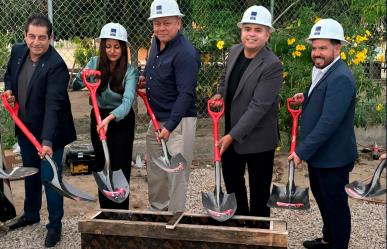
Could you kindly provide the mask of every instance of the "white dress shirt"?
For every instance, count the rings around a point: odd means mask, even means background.
[[[309,90],[308,95],[309,96],[315,87],[316,85],[324,75],[329,69],[332,65],[340,59],[340,56],[339,56],[333,60],[329,65],[322,69],[320,69],[314,66],[312,70],[312,84]]]

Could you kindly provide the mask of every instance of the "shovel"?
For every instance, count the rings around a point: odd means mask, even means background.
[[[373,197],[376,197],[382,195],[386,193],[386,188],[382,188],[381,184],[380,183],[380,178],[383,171],[385,167],[385,160],[382,160],[377,167],[372,177],[371,181],[367,184],[361,181],[355,181],[345,186],[345,190],[348,195],[349,196],[355,199],[368,200],[373,201]]]
[[[44,157],[49,163],[53,172],[53,176],[52,180],[47,183],[56,191],[62,195],[71,199],[78,201],[91,201],[95,203],[96,199],[78,190],[62,180],[58,178],[57,166],[49,155],[45,154]],[[39,154],[42,154],[42,146],[24,124],[17,115],[19,107],[17,102],[14,102],[14,107],[11,107],[7,100],[7,96],[3,92],[2,96],[2,101],[4,106],[10,114],[11,118],[13,119],[15,123],[34,146],[38,151]]]
[[[2,166],[4,165],[3,158],[6,158],[4,157],[4,153],[1,142],[0,140],[0,179],[9,180],[14,180],[24,178],[28,176],[32,175],[38,172],[38,169],[33,167],[15,167],[10,171],[6,171]]]
[[[213,124],[214,150],[215,172],[215,187],[214,192],[202,192],[202,203],[207,212],[209,216],[218,221],[222,222],[227,220],[231,218],[235,213],[237,208],[237,204],[236,200],[235,193],[227,194],[223,193],[221,189],[221,168],[220,161],[221,163],[220,152],[218,146],[218,123],[220,118],[224,112],[224,104],[223,100],[208,100],[207,106],[208,108],[208,112],[212,120]],[[210,104],[214,103],[217,102],[222,106],[220,112],[215,112],[211,110]]]
[[[160,168],[165,171],[169,173],[178,173],[183,170],[187,163],[184,157],[179,152],[176,156],[171,156],[168,151],[166,143],[164,139],[157,136],[157,140],[161,143],[163,153],[162,155],[158,155],[150,150],[151,157],[153,162]],[[156,134],[159,135],[161,130],[154,114],[149,104],[146,93],[139,90],[137,90],[137,94],[142,98],[146,107],[148,114],[151,118]]]
[[[96,181],[98,187],[103,194],[109,199],[114,202],[118,203],[122,203],[128,197],[129,193],[129,186],[128,182],[123,173],[121,169],[116,171],[112,171],[110,167],[110,160],[105,131],[104,129],[100,129],[99,134],[103,149],[104,153],[105,160],[104,169],[98,172],[93,172],[94,177]],[[83,82],[87,88],[90,92],[90,96],[96,119],[98,125],[102,122],[98,105],[96,97],[96,92],[101,82],[100,78],[101,72],[97,70],[85,69],[82,72],[82,76]],[[97,82],[93,83],[87,81],[87,77],[98,77]]]
[[[288,182],[286,186],[278,186],[273,184],[272,192],[267,204],[268,207],[273,208],[279,208],[301,210],[306,210],[310,208],[309,197],[309,188],[297,187],[294,182],[294,172],[295,168],[294,161],[290,160],[289,164],[288,175]],[[296,143],[296,137],[298,125],[298,119],[301,113],[301,109],[295,110],[291,109],[291,105],[295,102],[292,98],[287,98],[287,107],[293,119],[292,132],[290,154],[295,151]]]

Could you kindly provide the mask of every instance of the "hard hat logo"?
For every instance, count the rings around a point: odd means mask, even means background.
[[[315,29],[314,35],[320,35],[321,27],[322,26],[317,26]]]
[[[116,36],[116,34],[117,30],[113,28],[112,27],[110,35],[112,36]]]
[[[156,5],[156,14],[162,14],[162,5],[158,5],[157,7]]]
[[[256,20],[257,14],[257,12],[251,12],[250,20]]]

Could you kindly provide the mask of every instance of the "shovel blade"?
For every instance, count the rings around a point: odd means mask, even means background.
[[[162,155],[161,156],[153,155],[151,157],[152,161],[160,168],[165,171],[169,173],[178,173],[182,171],[186,165],[187,163],[183,156],[180,153],[175,156],[170,158],[166,157],[168,156]]]
[[[268,201],[267,206],[271,208],[280,208],[287,209],[302,210],[306,210],[310,208],[309,195],[309,188],[305,188],[293,186],[290,194],[286,186],[278,186],[274,184],[272,190],[272,192]]]
[[[31,167],[15,167],[12,171],[8,172],[3,170],[4,169],[0,169],[0,179],[5,179],[12,180],[21,179],[35,174],[39,171],[37,168]]]
[[[45,154],[45,159],[48,161],[51,168],[53,172],[53,178],[49,181],[47,182],[50,187],[51,187],[60,194],[68,198],[78,201],[88,201],[95,202],[96,198],[90,196],[75,188],[61,179],[60,181],[59,179],[57,170],[57,166],[50,156],[46,155]]]
[[[377,197],[386,193],[386,189],[381,187],[380,184],[376,184],[372,189],[369,184],[365,184],[364,182],[359,181],[355,181],[351,183],[346,185],[345,188],[346,193],[352,198],[357,199],[362,199],[367,200],[367,198],[376,197]]]
[[[56,174],[51,181],[47,182],[50,187],[60,194],[70,199],[77,201],[85,201],[96,202],[96,198],[90,196],[75,188],[63,180],[59,181],[59,180]]]
[[[235,214],[237,205],[235,195],[234,193],[230,194],[225,194],[221,192],[219,196],[219,203],[217,202],[215,194],[211,192],[202,192],[202,202],[203,206],[206,210],[209,216],[218,221],[221,222],[225,221],[229,219]]]
[[[98,172],[93,172],[94,177],[98,187],[101,192],[110,200],[117,203],[121,203],[128,197],[129,193],[129,186],[127,181],[122,171],[123,170],[113,171],[112,174],[112,179],[110,179],[109,175],[104,171],[103,170]]]

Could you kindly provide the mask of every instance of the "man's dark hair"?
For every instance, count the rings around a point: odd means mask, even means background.
[[[336,39],[330,39],[331,44],[334,45],[341,45],[341,41]]]
[[[25,26],[25,31],[27,34],[29,26],[30,25],[39,26],[43,27],[47,27],[47,34],[49,38],[51,37],[52,33],[52,24],[48,18],[47,16],[41,15],[33,15],[29,17]]]

